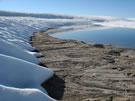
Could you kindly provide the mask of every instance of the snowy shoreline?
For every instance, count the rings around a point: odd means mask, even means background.
[[[53,14],[33,14],[18,13],[10,12],[0,11],[0,67],[0,97],[0,101],[26,101],[30,100],[35,101],[45,101],[43,100],[50,101],[55,101],[46,94],[47,93],[40,85],[42,82],[47,80],[53,75],[53,71],[47,68],[42,68],[44,67],[37,65],[41,62],[35,57],[41,55],[33,52],[32,51],[36,49],[32,47],[29,40],[33,36],[33,32],[37,32],[39,30],[46,30],[47,28],[60,27],[62,28],[64,32],[68,31],[72,31],[88,29],[109,28],[114,27],[118,27],[135,28],[135,22],[134,18],[131,19],[127,18],[123,19],[112,17],[102,17],[74,16],[61,15]]]

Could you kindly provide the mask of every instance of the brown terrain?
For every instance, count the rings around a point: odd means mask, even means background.
[[[89,43],[79,42],[75,40],[60,39],[52,37],[47,34],[51,29],[48,30],[43,32],[43,31],[36,32],[32,38],[32,45],[38,49],[36,50],[44,55],[44,56],[39,58],[41,62],[41,64],[39,65],[45,66],[51,69],[55,72],[55,74],[51,79],[41,85],[48,91],[48,92],[50,96],[60,101],[135,101],[135,50],[133,49],[119,47],[115,47],[110,45],[96,44]]]

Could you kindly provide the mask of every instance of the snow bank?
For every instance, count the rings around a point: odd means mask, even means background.
[[[48,80],[53,74],[53,71],[47,68],[43,67],[37,65],[20,59],[8,56],[1,54],[0,55],[0,101],[54,101],[54,99],[53,99],[48,96],[46,91],[42,88],[40,84],[44,81]]]
[[[50,78],[53,74],[53,71],[47,68],[42,67],[37,65],[20,59],[13,57],[8,56],[1,54],[0,55],[0,81],[4,83],[5,85],[7,82],[9,86],[9,84],[13,87],[22,88],[26,88],[31,86],[32,85],[39,85],[44,81],[45,81]]]
[[[29,53],[24,49],[23,49],[20,47],[12,43],[7,42],[7,41],[1,39],[0,42],[0,53],[3,54],[15,57],[21,59],[26,60],[26,61],[34,63],[39,64],[40,62],[35,56]]]
[[[51,98],[39,90],[37,89],[21,89],[17,88],[9,87],[2,85],[0,85],[0,101],[55,101],[55,100]]]
[[[47,94],[47,93],[40,85],[42,82],[47,80],[53,75],[53,71],[44,67],[38,66],[39,61],[36,57],[42,56],[42,54],[33,52],[30,52],[36,49],[30,45],[30,38],[33,34],[33,32],[35,32],[39,30],[46,30],[47,28],[56,27],[61,27],[62,31],[73,31],[87,29],[107,28],[110,27],[118,27],[135,28],[135,18],[127,18],[123,19],[119,18],[102,16],[96,17],[98,16],[78,16],[68,15],[46,14],[26,13],[12,12],[4,11],[0,11],[0,101],[55,101],[54,99],[50,98]]]

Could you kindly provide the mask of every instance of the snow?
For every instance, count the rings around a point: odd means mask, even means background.
[[[38,98],[38,100],[39,101],[44,101],[45,99],[49,99],[45,101],[52,101],[54,100],[49,97],[48,97],[47,93],[40,85],[42,82],[47,80],[53,75],[53,71],[47,68],[42,67],[37,65],[20,59],[13,57],[1,54],[0,55],[0,84],[0,101],[20,101],[28,101],[28,99],[33,101],[37,101]],[[25,88],[30,88],[26,90]],[[36,90],[32,91],[34,90],[32,89],[38,89]],[[41,96],[38,96],[36,95],[40,95]],[[1,85],[5,84],[4,85],[4,86]],[[37,98],[35,98],[36,96]],[[34,97],[35,99],[33,99]],[[20,99],[21,98],[23,99]]]
[[[0,75],[0,81],[4,83],[9,83],[11,86],[19,88],[27,88],[27,86],[34,85],[39,85],[44,81],[45,81],[53,75],[53,71],[47,68],[42,67],[38,65],[25,61],[24,60],[9,56],[1,54],[0,55],[0,67],[1,65],[0,70],[1,68]]]
[[[11,56],[21,59],[34,63],[39,64],[40,62],[36,57],[28,52],[24,49],[21,49],[23,48],[14,44],[1,39],[0,42],[0,53],[3,54],[10,56]]]
[[[18,12],[0,11],[0,101],[55,101],[55,100],[48,96],[48,95],[45,89],[40,86],[42,82],[47,80],[53,76],[53,71],[45,67],[39,66],[40,61],[36,58],[42,56],[42,54],[34,52],[35,48],[31,46],[30,41],[30,37],[33,36],[33,32],[35,32],[39,30],[46,30],[47,28],[56,27],[61,27],[61,31],[65,32],[70,31],[82,30],[87,29],[91,29],[110,28],[114,27],[131,28],[135,28],[135,18],[119,18],[104,16],[84,16],[64,15],[52,14],[22,13]]]
[[[34,55],[36,57],[40,57],[44,56],[40,53],[27,51],[28,53]]]
[[[0,101],[55,101],[55,100],[51,98],[39,90],[37,89],[21,89],[17,88],[9,87],[2,85],[0,85]]]

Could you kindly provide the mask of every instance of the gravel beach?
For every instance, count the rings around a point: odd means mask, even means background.
[[[135,50],[133,49],[119,47],[115,47],[111,45],[106,45],[94,43],[87,43],[81,42],[74,40],[61,39],[55,38],[49,35],[48,36],[48,32],[52,30],[50,29],[46,30],[48,31],[43,31],[35,32],[33,37],[32,38],[32,45],[36,48],[38,52],[42,53],[45,56],[41,57],[38,58],[41,62],[41,64],[39,65],[45,66],[51,69],[55,72],[55,74],[50,80],[45,83],[41,84],[48,92],[50,96],[60,101],[134,101],[135,97]]]

